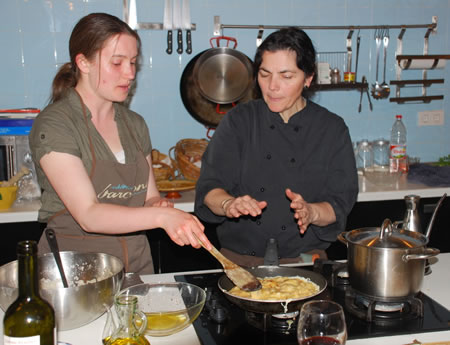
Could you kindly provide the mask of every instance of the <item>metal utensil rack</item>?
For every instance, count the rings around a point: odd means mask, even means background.
[[[349,30],[346,38],[347,56],[347,68],[350,72],[352,53],[352,35],[355,30],[397,29],[399,28],[400,32],[397,43],[396,59],[409,59],[417,55],[402,55],[402,38],[407,29],[426,29],[424,48],[424,54],[427,58],[450,59],[450,55],[428,55],[428,40],[431,33],[437,32],[437,16],[433,16],[431,24],[385,25],[364,25],[330,26],[305,26],[299,25],[298,28],[305,30]],[[396,85],[396,97],[390,99],[391,102],[396,102],[401,103],[413,101],[429,102],[429,101],[443,98],[443,96],[427,96],[425,87],[429,86],[434,83],[443,83],[443,79],[426,79],[427,71],[423,69],[423,80],[401,80],[401,69],[399,63],[396,64],[397,77],[397,81],[391,81],[391,84]],[[214,35],[218,36],[223,34],[223,30],[227,28],[232,29],[251,29],[258,30],[256,42],[257,46],[261,45],[264,30],[278,30],[289,26],[283,25],[250,25],[228,24],[222,24],[220,20],[220,16],[214,16]],[[353,83],[327,84],[320,85],[316,85],[317,90],[356,89],[363,89],[368,87],[368,83],[362,83],[357,82]],[[406,85],[411,85],[418,84],[422,85],[422,96],[418,97],[400,97],[400,88]]]
[[[163,23],[155,22],[141,22],[137,21],[133,28],[136,30],[164,30]],[[129,24],[130,24],[129,5],[129,1],[131,0],[123,0],[123,17],[125,22]],[[196,30],[196,24],[192,23],[191,22],[191,26],[190,30]]]

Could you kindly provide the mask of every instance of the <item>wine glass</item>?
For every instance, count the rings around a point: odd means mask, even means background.
[[[334,302],[325,300],[313,300],[304,304],[300,312],[297,330],[298,345],[345,345],[347,338],[347,332],[344,313],[342,307],[338,304]]]

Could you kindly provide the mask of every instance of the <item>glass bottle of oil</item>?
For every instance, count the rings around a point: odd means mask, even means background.
[[[104,333],[103,344],[106,345],[150,345],[149,341],[145,338],[144,333],[147,326],[147,319],[144,313],[136,309],[138,300],[136,296],[130,296],[124,295],[122,296],[116,296],[115,305],[118,320],[118,324],[109,336]],[[113,322],[109,314],[106,326],[105,324],[105,329],[110,328],[109,322]]]

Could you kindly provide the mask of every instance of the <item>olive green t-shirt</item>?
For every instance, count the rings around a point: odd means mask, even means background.
[[[46,154],[52,152],[59,152],[71,154],[80,158],[89,174],[92,166],[92,156],[89,144],[89,135],[94,147],[97,160],[103,160],[116,161],[116,158],[91,121],[91,113],[86,106],[87,124],[84,118],[79,96],[73,88],[66,97],[48,106],[39,114],[35,120],[29,136],[31,150],[37,174],[38,182],[43,191],[41,198],[42,206],[39,212],[39,222],[46,222],[49,217],[65,207],[50,184],[39,163],[40,159]],[[148,128],[143,117],[121,105],[114,103],[114,109],[119,135],[125,154],[126,163],[135,162],[137,150],[142,150],[145,156],[150,154],[152,148]],[[67,188],[77,188],[73,184]]]

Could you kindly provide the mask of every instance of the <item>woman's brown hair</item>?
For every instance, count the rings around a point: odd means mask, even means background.
[[[75,87],[80,77],[80,73],[75,61],[77,54],[83,54],[88,60],[92,60],[95,56],[103,47],[106,41],[112,37],[119,34],[126,34],[130,35],[136,39],[138,44],[138,54],[140,50],[141,43],[138,34],[125,23],[117,17],[104,13],[92,13],[80,19],[73,29],[69,42],[69,46],[70,62],[66,63],[60,68],[55,77],[52,84],[52,95],[50,101],[52,103],[57,101],[65,95],[68,89]]]

